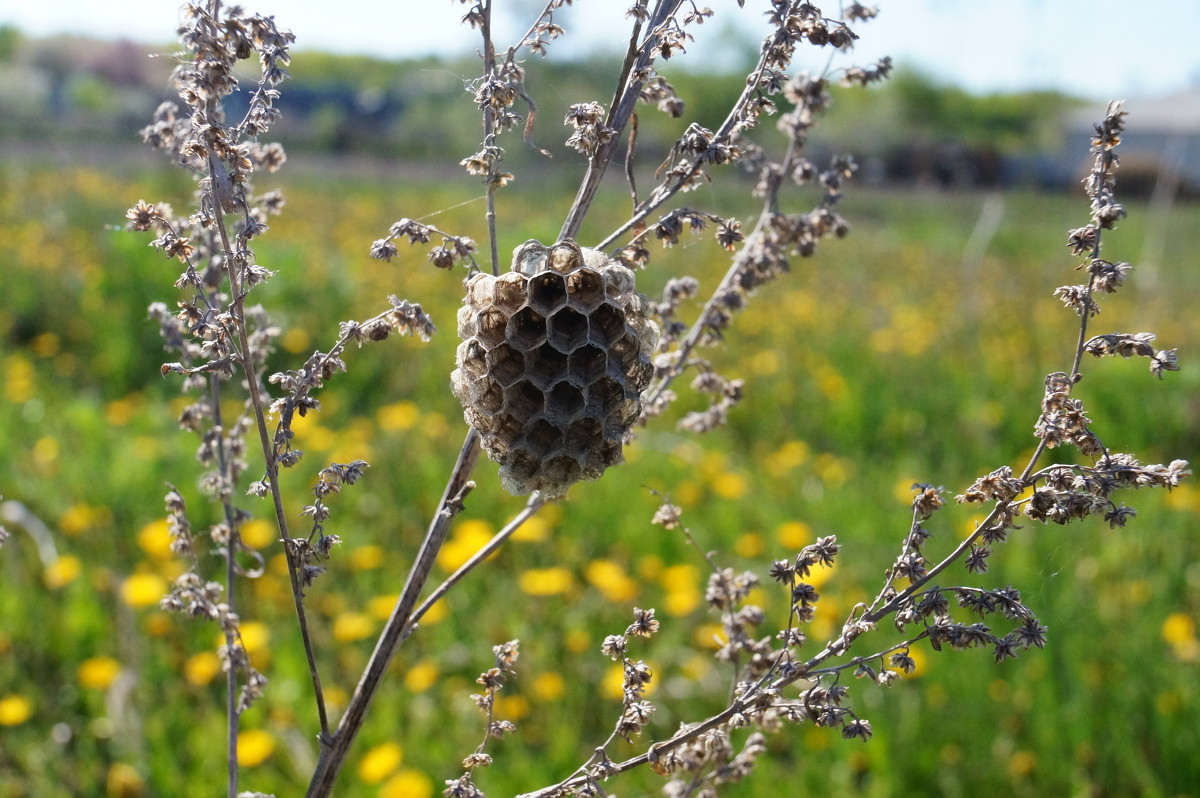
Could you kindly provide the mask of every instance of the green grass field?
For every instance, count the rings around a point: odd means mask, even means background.
[[[675,432],[673,419],[700,403],[685,390],[673,413],[640,433],[625,465],[574,489],[450,595],[400,653],[342,780],[341,796],[436,795],[483,736],[483,720],[468,698],[496,643],[521,638],[519,677],[499,708],[520,730],[491,749],[497,764],[477,779],[490,796],[541,788],[570,773],[607,734],[619,706],[620,675],[598,649],[604,636],[624,630],[633,606],[657,607],[664,631],[632,652],[655,667],[653,739],[719,708],[730,677],[711,656],[714,621],[702,605],[706,565],[681,538],[650,524],[659,490],[670,494],[696,538],[728,565],[759,571],[821,535],[838,534],[842,561],[821,579],[822,604],[809,639],[820,640],[878,585],[908,529],[908,485],[921,480],[959,492],[978,476],[1029,457],[1045,373],[1070,368],[1076,321],[1050,294],[1080,278],[1064,245],[1066,230],[1087,222],[1087,202],[1079,196],[1003,195],[1003,221],[979,263],[963,255],[986,196],[881,192],[850,186],[842,209],[855,228],[755,298],[711,357],[723,375],[746,379],[746,396],[726,428],[702,437]],[[151,301],[175,302],[175,268],[136,234],[120,231],[124,210],[140,198],[186,206],[191,188],[183,173],[23,167],[0,166],[1,493],[45,522],[54,553],[42,552],[18,522],[0,554],[0,796],[171,796],[217,794],[223,789],[223,684],[217,660],[218,629],[165,614],[156,604],[182,566],[168,552],[161,500],[169,481],[187,496],[197,529],[216,515],[198,496],[194,438],[176,429],[177,386],[158,375],[163,351],[145,311]],[[1092,521],[1059,528],[1029,522],[993,555],[986,576],[950,571],[951,583],[1018,587],[1051,631],[1047,648],[997,666],[987,650],[919,654],[918,672],[890,689],[854,682],[850,700],[876,731],[870,743],[843,740],[835,731],[801,726],[774,737],[756,775],[730,795],[1200,796],[1200,645],[1195,632],[1200,613],[1200,491],[1188,486],[1124,496],[1140,516],[1123,530]],[[390,292],[423,304],[440,328],[431,344],[405,339],[349,352],[349,368],[321,396],[323,411],[300,425],[298,445],[308,453],[286,486],[297,515],[316,471],[329,461],[361,457],[373,464],[363,482],[334,499],[330,529],[345,541],[308,598],[331,704],[343,707],[398,591],[466,428],[448,387],[460,277],[431,269],[418,248],[387,265],[366,258],[369,243],[405,215],[481,239],[483,206],[466,177],[441,184],[307,173],[283,181],[290,202],[255,251],[279,275],[256,295],[285,330],[273,366],[286,369],[334,340],[338,321],[376,314]],[[1080,391],[1102,440],[1147,462],[1197,458],[1200,371],[1195,368],[1200,206],[1175,207],[1166,216],[1131,202],[1129,219],[1106,238],[1106,257],[1135,262],[1131,286],[1105,302],[1095,332],[1152,330],[1179,352],[1185,370],[1159,383],[1139,361],[1087,361]],[[244,502],[259,517],[244,533],[269,561],[266,576],[240,585],[247,648],[270,680],[266,696],[244,719],[243,789],[298,795],[315,754],[315,716],[280,552],[265,506]],[[501,490],[488,462],[438,564],[447,574],[523,505]],[[568,199],[548,201],[556,186],[517,184],[500,202],[501,252],[529,238],[552,238]],[[669,276],[694,274],[711,290],[725,263],[707,236],[655,255],[640,288],[653,296]],[[954,505],[934,517],[931,552],[948,551],[980,516]],[[704,187],[687,202],[747,219],[751,209]],[[662,781],[646,771],[612,785],[622,795],[655,792]],[[782,624],[788,598],[765,581],[757,600]],[[618,219],[622,206],[598,206],[583,243]]]

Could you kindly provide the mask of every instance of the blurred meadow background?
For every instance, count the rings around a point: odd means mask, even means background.
[[[929,482],[959,493],[979,475],[1029,458],[1045,373],[1069,369],[1078,324],[1051,292],[1079,279],[1065,233],[1089,221],[1078,179],[1087,163],[1088,123],[1103,117],[1103,104],[1048,91],[982,96],[903,68],[891,83],[868,92],[841,90],[812,144],[814,153],[853,152],[864,166],[841,206],[853,229],[754,299],[710,357],[722,374],[746,380],[745,397],[725,427],[701,437],[675,432],[673,422],[702,401],[690,396],[638,435],[624,466],[573,488],[433,610],[397,658],[337,794],[424,798],[438,794],[483,736],[483,720],[468,697],[495,644],[519,637],[523,656],[497,711],[520,731],[490,748],[498,763],[478,779],[491,796],[542,787],[567,775],[604,739],[620,706],[621,671],[598,647],[628,624],[632,606],[656,608],[664,630],[631,652],[654,666],[652,739],[721,707],[729,675],[712,657],[719,625],[703,604],[707,564],[680,536],[650,525],[661,491],[682,508],[690,532],[725,565],[759,572],[822,535],[837,534],[844,550],[837,567],[815,575],[823,597],[810,639],[823,641],[857,602],[872,596],[907,532],[912,482]],[[137,144],[135,132],[168,93],[164,47],[32,36],[0,27],[0,474],[7,542],[0,551],[0,796],[165,796],[217,794],[224,784],[219,629],[165,614],[157,603],[184,566],[171,555],[161,501],[170,482],[186,495],[196,528],[215,517],[197,491],[196,439],[177,429],[178,386],[158,375],[164,352],[146,306],[175,300],[176,267],[123,227],[124,211],[139,199],[188,207],[194,181]],[[440,329],[428,345],[406,338],[348,353],[349,370],[319,395],[323,409],[298,425],[305,463],[286,476],[297,513],[315,470],[330,461],[369,460],[365,481],[334,499],[330,530],[345,541],[307,599],[334,714],[350,692],[400,588],[465,430],[449,387],[461,277],[432,269],[418,247],[387,264],[367,259],[369,244],[406,215],[484,242],[482,189],[457,166],[479,137],[463,79],[476,71],[471,59],[389,60],[301,51],[283,88],[285,169],[255,187],[283,189],[288,205],[256,245],[257,261],[280,274],[256,295],[283,330],[270,371],[292,368],[336,338],[337,322],[383,311],[388,293],[423,304]],[[1017,586],[1050,630],[1048,647],[996,665],[987,650],[915,654],[919,668],[891,689],[855,682],[850,699],[876,732],[866,745],[808,726],[775,736],[755,775],[729,795],[1200,796],[1200,536],[1200,491],[1189,483],[1173,491],[1125,495],[1140,516],[1122,530],[1093,521],[1061,527],[1029,523],[996,551],[983,577],[952,570],[948,583]],[[1104,301],[1092,331],[1156,331],[1161,346],[1179,348],[1184,370],[1159,383],[1140,361],[1085,361],[1081,394],[1102,440],[1149,463],[1195,458],[1198,443],[1200,178],[1184,155],[1200,145],[1200,123],[1172,127],[1170,111],[1196,107],[1148,95],[1131,110],[1118,192],[1130,217],[1104,238],[1106,257],[1135,264],[1129,287]],[[243,532],[268,561],[265,576],[241,586],[243,631],[254,665],[271,679],[264,699],[246,715],[240,753],[245,788],[295,796],[313,768],[316,725],[282,557],[266,507],[244,501],[259,516]],[[569,103],[604,97],[592,63],[547,61],[529,82],[543,110],[534,138],[556,153],[552,163],[507,144],[516,182],[498,200],[502,254],[529,238],[553,239],[581,170],[556,125]],[[448,575],[523,505],[501,490],[487,461],[436,567]],[[705,236],[656,252],[638,287],[653,298],[669,277],[693,274],[711,291],[728,260]],[[670,76],[698,121],[709,125],[741,76],[681,71]],[[687,205],[752,220],[751,180],[731,172],[686,197]],[[615,177],[581,235],[584,244],[622,221],[629,201]],[[982,516],[954,505],[933,517],[934,551],[948,551]],[[649,168],[678,130],[646,111],[640,135]],[[786,618],[787,596],[766,582],[755,596],[771,618]],[[655,793],[661,780],[639,772],[614,785],[619,794]],[[793,190],[792,211],[816,198]]]

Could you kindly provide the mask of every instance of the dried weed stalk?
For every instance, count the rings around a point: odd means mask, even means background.
[[[632,1],[628,45],[611,99],[574,103],[563,123],[586,168],[555,242],[519,247],[513,271],[501,278],[496,196],[515,176],[503,170],[504,146],[516,129],[531,148],[538,108],[526,88],[523,57],[546,55],[565,30],[556,16],[568,0],[548,1],[520,41],[501,49],[492,38],[492,0],[465,0],[464,22],[480,35],[482,72],[470,89],[483,123],[480,147],[460,164],[485,183],[488,248],[482,265],[473,240],[404,218],[369,247],[374,259],[396,258],[398,241],[431,246],[428,258],[438,268],[491,273],[468,298],[465,337],[478,336],[477,380],[530,358],[527,390],[498,375],[499,399],[462,387],[463,399],[508,415],[519,428],[487,452],[520,468],[591,436],[616,434],[604,465],[615,462],[630,423],[657,423],[685,374],[710,406],[682,417],[680,429],[699,433],[721,425],[743,396],[743,382],[717,374],[699,352],[716,344],[756,291],[850,227],[837,211],[843,187],[858,168],[849,155],[814,164],[804,155],[808,132],[830,105],[830,82],[862,86],[887,78],[891,62],[812,73],[791,70],[799,47],[848,51],[876,10],[851,2],[833,19],[808,2],[769,0],[769,32],[742,91],[717,129],[687,125],[644,190],[635,181],[637,114],[644,105],[681,118],[685,105],[655,66],[683,52],[712,11],[681,0]],[[436,329],[419,305],[391,296],[384,311],[362,322],[343,322],[327,351],[316,351],[296,369],[268,375],[264,363],[279,331],[249,295],[272,276],[250,248],[285,204],[279,192],[255,193],[250,179],[285,163],[282,147],[257,142],[271,128],[293,38],[270,18],[209,0],[187,6],[179,37],[186,51],[174,76],[182,102],[161,106],[142,136],[198,176],[194,206],[187,216],[141,200],[127,213],[131,229],[154,232],[153,246],[182,265],[175,309],[158,302],[149,309],[176,360],[162,366],[192,399],[179,423],[199,436],[204,492],[222,509],[222,520],[200,535],[193,530],[182,495],[172,487],[166,498],[173,549],[191,565],[162,605],[219,624],[226,638],[222,658],[228,678],[228,795],[238,795],[236,752],[239,716],[261,695],[267,679],[251,667],[240,638],[235,586],[260,572],[264,557],[244,544],[238,531],[250,516],[240,495],[271,500],[313,685],[320,753],[307,795],[328,796],[392,657],[430,605],[493,552],[550,497],[536,489],[524,507],[485,547],[418,605],[439,548],[471,489],[481,432],[470,427],[401,595],[342,717],[334,725],[325,708],[318,655],[306,624],[305,595],[322,573],[339,537],[327,531],[333,497],[365,475],[367,462],[331,463],[316,469],[306,531],[293,530],[278,474],[303,462],[292,422],[321,406],[314,394],[346,366],[346,348],[411,333],[427,339]],[[991,589],[942,584],[940,576],[958,562],[977,575],[1022,518],[1063,523],[1099,514],[1112,526],[1124,525],[1135,511],[1113,500],[1118,488],[1175,485],[1188,473],[1184,462],[1150,466],[1104,447],[1075,392],[1083,354],[1146,357],[1154,374],[1177,369],[1174,350],[1157,350],[1150,333],[1086,335],[1100,295],[1120,288],[1131,266],[1101,258],[1101,234],[1125,215],[1112,192],[1124,114],[1115,103],[1095,131],[1095,164],[1087,183],[1093,219],[1068,237],[1088,281],[1055,292],[1081,319],[1071,368],[1049,375],[1036,432],[1040,445],[1019,475],[1004,467],[976,480],[956,500],[991,504],[977,530],[941,558],[927,558],[928,520],[946,502],[943,488],[915,485],[911,524],[873,602],[856,606],[833,639],[814,645],[803,632],[820,605],[808,575],[838,558],[842,545],[831,535],[770,566],[767,574],[787,595],[788,616],[771,626],[763,610],[746,602],[760,576],[723,567],[711,553],[706,599],[725,629],[718,656],[732,674],[726,708],[683,725],[625,762],[610,758],[609,745],[638,736],[655,707],[645,696],[653,674],[628,648],[660,628],[653,609],[635,609],[628,629],[603,641],[601,652],[624,666],[624,698],[610,732],[573,774],[530,795],[601,795],[609,778],[646,763],[666,778],[666,796],[706,795],[750,773],[768,735],[787,725],[811,722],[866,741],[872,726],[848,705],[847,673],[886,686],[914,665],[910,650],[921,643],[937,650],[988,646],[998,662],[1046,641],[1046,630],[1013,586]],[[729,269],[690,324],[682,319],[684,303],[700,296],[700,284],[689,275],[672,278],[654,303],[632,293],[635,274],[652,260],[651,239],[666,246],[711,227],[717,244],[732,255]],[[485,737],[444,791],[447,796],[479,796],[473,774],[492,762],[487,743],[515,729],[494,715],[494,697],[514,671],[517,642],[495,647],[495,666],[479,677],[484,692],[473,697],[486,716]],[[689,206],[666,207],[679,196],[733,167],[753,172],[762,209],[752,225]],[[609,166],[622,164],[633,203],[628,219],[587,251],[574,243]],[[227,119],[221,100],[239,89],[238,63],[255,57],[261,68],[244,117]],[[773,156],[750,136],[769,115],[787,138],[783,152]],[[820,198],[809,211],[791,211],[782,191],[787,185],[816,186]],[[225,559],[224,583],[205,581],[197,568],[202,547]],[[1091,464],[1042,464],[1049,449],[1074,445]],[[679,509],[664,500],[653,522],[687,535]],[[490,313],[518,281],[528,294],[500,320]],[[901,640],[867,645],[889,618]],[[221,403],[232,395],[243,403],[237,418],[224,418]],[[524,336],[517,354],[495,355],[513,336]],[[598,403],[606,407],[578,425],[575,414]],[[594,369],[612,374],[609,383],[579,376]],[[609,289],[599,276],[601,267],[615,269]],[[741,728],[754,731],[734,744]]]

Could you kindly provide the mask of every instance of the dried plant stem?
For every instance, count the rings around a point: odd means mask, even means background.
[[[516,530],[537,513],[547,503],[538,492],[534,492],[524,508],[461,566],[427,596],[424,602],[413,612],[406,625],[400,643],[404,641],[417,629],[419,621],[430,608],[461,580],[500,548]]]
[[[323,735],[328,735],[328,720],[319,673],[305,610],[299,572],[301,566],[296,560],[292,548],[282,493],[278,483],[278,464],[269,434],[261,386],[252,358],[245,320],[245,292],[225,223],[223,214],[218,210],[215,215],[223,250],[226,254],[225,262],[226,276],[229,281],[233,314],[235,318],[241,359],[264,459],[264,469],[271,492],[278,528],[283,541],[295,609],[314,690],[314,698]],[[210,173],[214,173],[218,167],[214,156],[210,155]],[[231,529],[230,554],[232,559],[234,542]],[[213,206],[219,208],[219,202]]]
[[[226,699],[227,721],[226,731],[227,783],[228,798],[236,798],[238,785],[237,743],[239,734],[240,714],[237,710],[237,668],[229,667],[226,674]],[[236,612],[236,583],[237,569],[235,559],[239,534],[229,494],[226,490],[222,496],[222,508],[228,530],[225,558],[225,600],[231,614]],[[220,379],[215,375],[210,375],[208,381],[214,428],[219,430],[223,428],[220,398]],[[233,482],[224,436],[219,434],[216,439],[216,457],[223,484],[232,486]],[[224,632],[226,649],[232,651],[235,644],[235,631],[227,628]]]
[[[428,579],[438,552],[445,539],[452,519],[462,508],[462,502],[475,484],[468,479],[479,456],[479,434],[472,429],[468,432],[437,509],[433,517],[401,593],[335,732],[321,736],[321,753],[306,795],[310,798],[322,798],[329,795],[352,743],[361,727],[391,659],[407,635],[406,630],[420,593]]]
[[[634,26],[625,60],[622,66],[620,82],[605,124],[614,131],[611,139],[601,145],[589,160],[587,171],[559,234],[560,240],[577,236],[609,164],[635,109],[640,96],[641,82],[631,77],[639,71],[648,68],[652,62],[650,41],[638,43],[641,25],[639,20]],[[651,15],[648,25],[651,37],[655,36],[656,29],[672,18],[682,4],[682,0],[660,0]]]

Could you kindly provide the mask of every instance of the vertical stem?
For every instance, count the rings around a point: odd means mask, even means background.
[[[452,519],[462,508],[462,500],[475,485],[468,479],[480,453],[478,433],[472,428],[467,435],[456,463],[405,584],[336,731],[330,736],[322,738],[323,747],[306,798],[323,798],[329,795],[351,745],[360,729],[392,657],[405,637],[405,629],[416,605],[420,593],[427,581]]]

